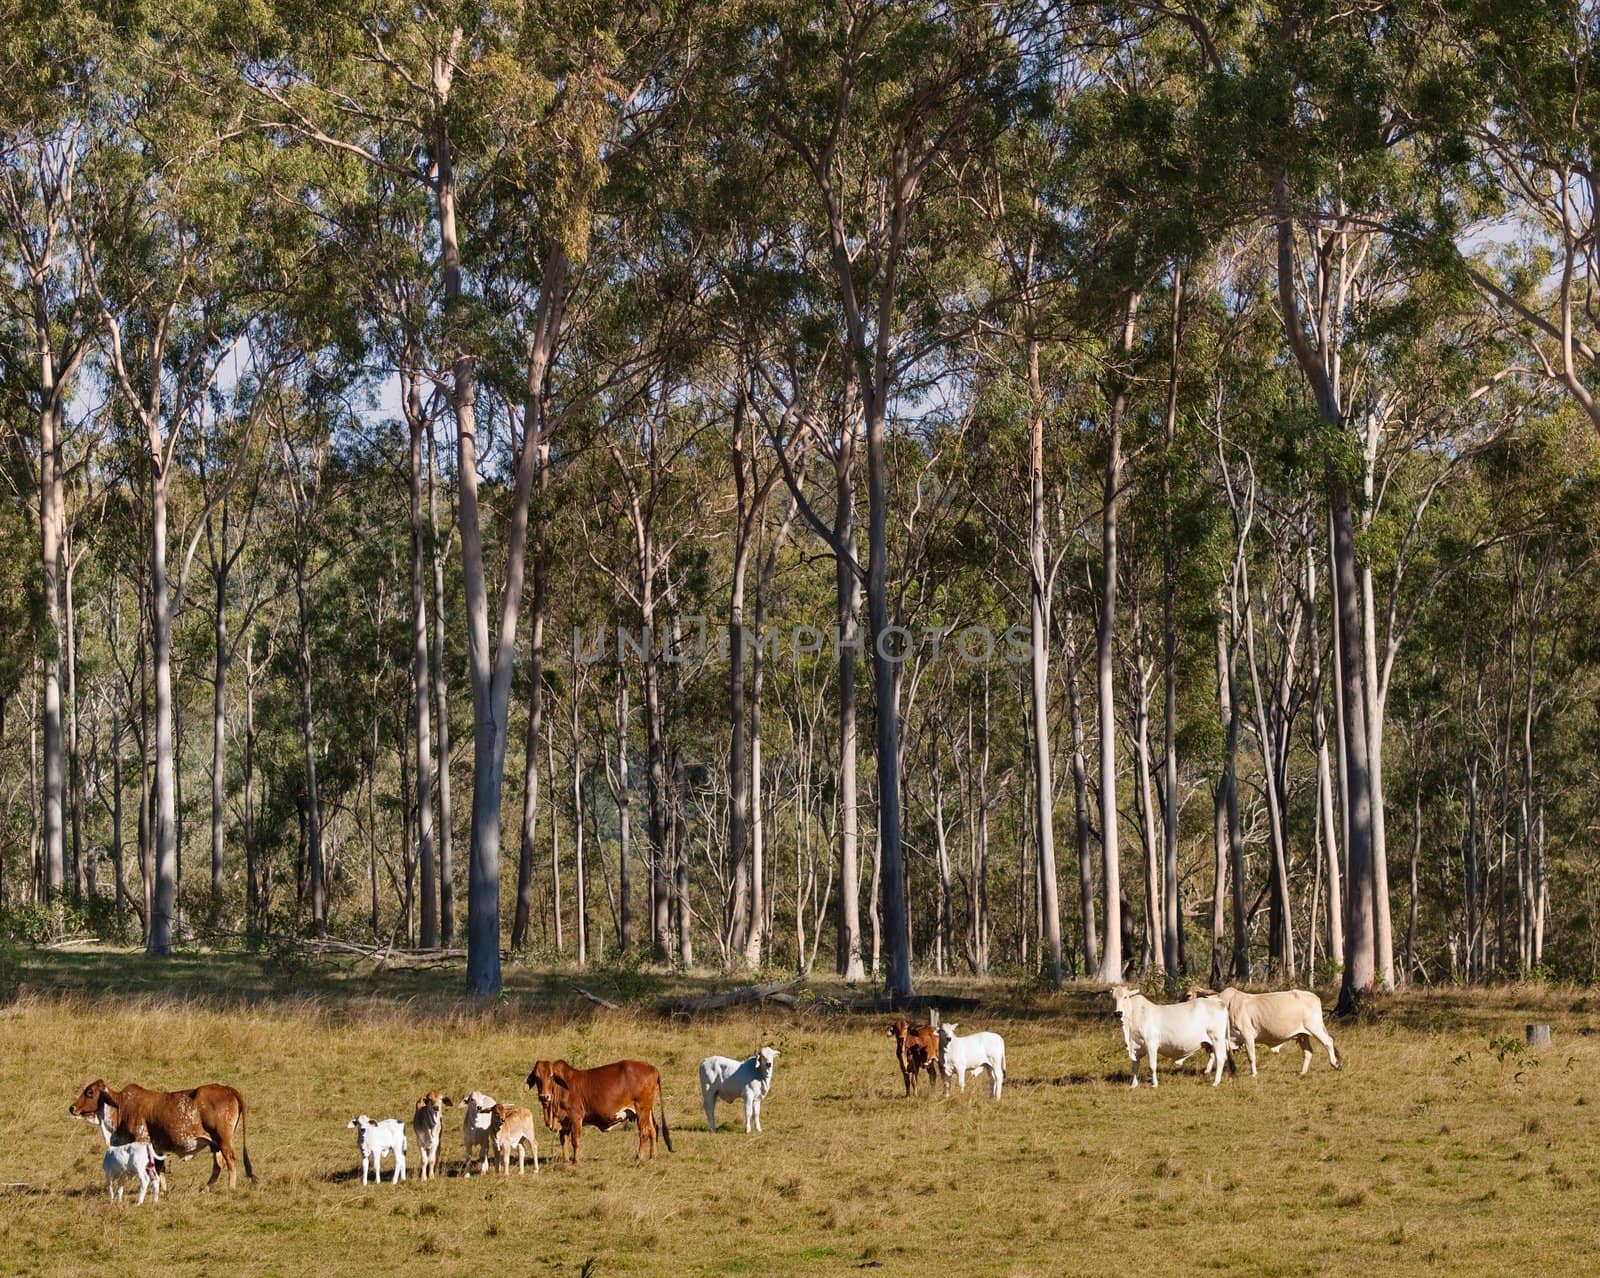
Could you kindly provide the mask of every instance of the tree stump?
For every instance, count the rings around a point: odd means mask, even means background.
[[[1526,1024],[1525,1031],[1527,1045],[1531,1047],[1542,1047],[1549,1046],[1551,1042],[1551,1030],[1549,1024]]]

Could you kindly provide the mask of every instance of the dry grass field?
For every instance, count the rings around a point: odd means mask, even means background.
[[[270,980],[254,958],[189,955],[172,971],[121,955],[29,955],[21,995],[0,1014],[0,1273],[55,1276],[222,1272],[245,1275],[401,1274],[924,1274],[1480,1274],[1563,1269],[1593,1254],[1600,1227],[1600,1036],[1589,1037],[1600,1003],[1573,990],[1441,991],[1393,998],[1363,1024],[1329,1024],[1348,1063],[1336,1074],[1321,1056],[1302,1080],[1293,1047],[1212,1091],[1193,1069],[1168,1071],[1160,1091],[1131,1090],[1119,1033],[1089,988],[1047,997],[996,984],[963,988],[985,1002],[959,1019],[1006,1036],[1010,1075],[998,1104],[981,1084],[952,1099],[904,1098],[883,1017],[773,1008],[692,1019],[662,1017],[645,1004],[669,987],[634,974],[615,979],[513,968],[506,999],[484,1012],[452,1000],[455,972],[407,973],[337,965]],[[523,1079],[541,1055],[596,1065],[626,1054],[661,1065],[675,1151],[636,1167],[633,1129],[587,1134],[578,1168],[549,1162],[538,1175],[460,1179],[460,1120],[446,1127],[447,1179],[361,1186],[348,1119],[358,1112],[408,1118],[413,1098],[432,1087],[526,1102]],[[66,1116],[69,1100],[93,1077],[167,1087],[228,1080],[246,1094],[257,1184],[205,1194],[208,1160],[171,1164],[171,1193],[157,1205],[111,1207],[104,1198],[98,1133]],[[706,1132],[694,1072],[704,1054],[747,1055],[765,1040],[782,1050],[761,1136],[744,1136],[738,1107],[725,1107],[722,1131]],[[1555,1042],[1537,1054],[1521,1050],[1522,1024],[1549,1020]],[[609,1012],[574,998],[572,982],[637,1005]]]

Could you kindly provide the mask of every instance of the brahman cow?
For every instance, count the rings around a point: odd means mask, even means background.
[[[745,1132],[749,1135],[753,1122],[756,1133],[761,1131],[760,1117],[762,1102],[770,1090],[776,1058],[780,1055],[779,1049],[764,1045],[756,1055],[741,1062],[722,1056],[706,1057],[699,1066],[699,1078],[709,1131],[717,1131],[715,1108],[718,1100],[730,1102],[743,1100],[745,1111]]]
[[[110,1145],[121,1145],[141,1141],[150,1143],[158,1154],[177,1154],[187,1160],[205,1147],[213,1151],[214,1167],[206,1188],[213,1186],[224,1169],[228,1172],[230,1188],[236,1186],[238,1161],[233,1144],[233,1129],[238,1125],[244,1169],[249,1180],[255,1179],[247,1147],[246,1105],[240,1092],[229,1086],[214,1083],[183,1091],[167,1092],[153,1091],[131,1083],[120,1091],[111,1090],[101,1078],[89,1083],[69,1107],[70,1115],[95,1121],[111,1128]]]
[[[1149,1058],[1152,1088],[1158,1086],[1157,1059],[1164,1054],[1180,1063],[1204,1047],[1212,1052],[1215,1071],[1212,1086],[1219,1085],[1229,1048],[1229,1021],[1227,1007],[1217,998],[1198,998],[1180,1004],[1160,1005],[1151,1002],[1139,991],[1118,984],[1110,989],[1115,1017],[1121,1026],[1132,1065],[1132,1087],[1139,1086],[1139,1056],[1144,1053]]]
[[[660,1135],[670,1153],[672,1147],[665,1109],[660,1070],[651,1064],[628,1059],[591,1069],[577,1069],[564,1060],[538,1060],[527,1080],[527,1087],[537,1092],[546,1126],[560,1135],[563,1158],[570,1142],[572,1163],[576,1164],[582,1127],[590,1125],[604,1132],[631,1119],[637,1121],[639,1133],[636,1161],[642,1159],[647,1140],[651,1159],[655,1159],[657,1128],[654,1110],[657,1099],[661,1098]]]
[[[1302,989],[1267,993],[1249,993],[1230,986],[1217,993],[1198,986],[1190,990],[1190,999],[1215,998],[1227,1008],[1232,1035],[1242,1044],[1250,1063],[1252,1077],[1257,1075],[1256,1045],[1259,1041],[1275,1053],[1290,1042],[1297,1042],[1304,1053],[1300,1075],[1308,1073],[1312,1060],[1312,1038],[1324,1045],[1334,1069],[1342,1068],[1335,1046],[1324,1026],[1322,1005],[1316,994]]]
[[[900,1017],[886,1031],[887,1035],[895,1039],[897,1059],[902,1074],[906,1097],[914,1094],[921,1071],[926,1070],[931,1088],[937,1081],[939,1065],[939,1039],[937,1027],[932,1025],[910,1026],[906,1019]]]
[[[944,1074],[944,1094],[948,1097],[950,1077],[956,1076],[960,1090],[964,1092],[965,1075],[969,1071],[987,1070],[991,1080],[991,1097],[998,1100],[1001,1096],[1005,1070],[1005,1047],[1003,1038],[995,1033],[985,1031],[961,1037],[956,1036],[957,1022],[945,1022],[938,1027],[939,1054]]]

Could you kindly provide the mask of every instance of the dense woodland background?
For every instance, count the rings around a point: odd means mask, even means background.
[[[149,951],[316,933],[467,952],[470,989],[497,990],[502,955],[838,971],[907,994],[917,971],[1340,981],[1346,1003],[1397,982],[1595,976],[1600,947],[1598,382],[1596,5],[1538,0],[698,3],[20,0],[0,38],[0,908],[13,934],[142,937]]]

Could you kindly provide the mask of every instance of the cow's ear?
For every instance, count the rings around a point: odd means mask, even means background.
[[[554,1085],[568,1090],[568,1082],[564,1076],[557,1074],[551,1080]]]
[[[453,1107],[455,1102],[449,1097],[447,1096],[442,1098],[442,1105],[446,1107]]]

